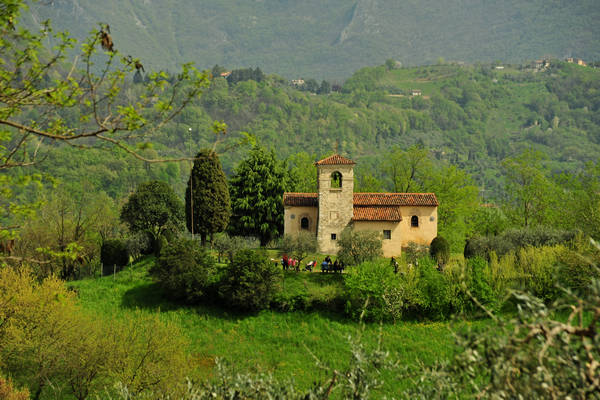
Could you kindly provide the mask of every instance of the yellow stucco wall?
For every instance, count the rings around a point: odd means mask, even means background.
[[[371,231],[375,231],[382,235],[381,237],[383,238],[383,230],[391,230],[391,238],[382,240],[382,245],[383,255],[386,257],[398,256],[401,254],[402,242],[401,223],[395,222],[373,221],[353,221],[353,228],[357,231],[363,231],[367,230]]]
[[[316,235],[318,212],[318,207],[313,207],[286,206],[284,209],[284,233],[292,235],[296,234],[301,231],[301,219],[306,216],[309,220],[309,227],[308,231]]]
[[[413,242],[425,245],[429,245],[433,239],[437,236],[437,224],[438,222],[437,207],[413,206],[411,207],[401,207],[402,221],[398,224],[400,225],[401,245],[403,247],[407,246],[409,242]],[[411,217],[416,215],[419,219],[419,227],[411,227]]]

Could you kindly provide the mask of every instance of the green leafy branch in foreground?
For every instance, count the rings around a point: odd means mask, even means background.
[[[30,141],[50,140],[81,144],[75,146],[88,146],[106,143],[119,147],[139,159],[149,162],[165,161],[145,158],[128,145],[128,140],[146,138],[159,130],[199,96],[209,83],[209,74],[199,71],[190,64],[184,64],[179,74],[171,76],[162,71],[148,74],[147,82],[136,98],[128,98],[122,89],[128,76],[143,67],[137,58],[121,56],[110,38],[108,25],[101,24],[100,29],[93,30],[81,47],[81,54],[75,58],[69,68],[66,62],[68,54],[77,42],[66,33],[53,33],[49,23],[45,23],[37,35],[23,29],[14,30],[9,23],[18,17],[18,8],[12,14],[0,16],[0,48],[3,55],[0,61],[0,124],[6,129],[3,136],[11,139],[3,149],[0,160],[0,169],[4,169],[32,165],[36,160],[36,153],[27,152]],[[36,119],[27,120],[21,116],[35,108]],[[51,51],[44,46],[47,40],[59,42]],[[76,117],[64,115],[68,111],[72,111]],[[103,50],[102,54],[97,53],[100,46]],[[78,69],[78,59],[82,65]]]
[[[48,20],[43,23],[39,32],[32,32],[18,24],[19,13],[27,7],[22,0],[12,0],[0,8],[0,173],[0,238],[14,237],[19,227],[19,215],[13,211],[19,207],[25,211],[34,209],[33,204],[20,204],[14,201],[14,188],[32,183],[42,184],[50,179],[36,174],[28,174],[24,167],[30,167],[46,159],[52,146],[44,144],[64,143],[76,148],[119,149],[140,160],[151,163],[158,162],[188,160],[193,158],[162,159],[157,157],[148,157],[139,147],[140,142],[147,142],[167,124],[197,99],[210,82],[209,74],[198,70],[191,64],[183,64],[180,74],[170,75],[162,71],[147,74],[145,83],[139,82],[129,91],[128,78],[143,68],[139,59],[121,55],[110,37],[110,26],[101,23],[99,29],[94,29],[82,44],[79,54],[73,58],[77,42],[65,32],[54,33]],[[225,133],[226,127],[224,123],[216,123],[213,128],[218,140]]]

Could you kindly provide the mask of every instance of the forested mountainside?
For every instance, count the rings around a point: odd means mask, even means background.
[[[513,0],[505,1],[471,0],[328,0],[260,0],[252,1],[230,0],[52,0],[32,2],[29,23],[51,19],[56,29],[65,29],[81,40],[99,22],[110,24],[116,46],[122,52],[139,58],[151,69],[176,69],[181,63],[191,61],[204,69],[219,64],[233,67],[258,66],[267,72],[281,74],[288,78],[308,77],[343,79],[362,66],[379,64],[388,59],[395,59],[406,65],[432,64],[442,57],[447,60],[491,62],[497,60],[508,62],[521,62],[545,56],[560,58],[571,56],[589,59],[600,59],[600,25],[600,8],[596,0]]]
[[[391,65],[365,68],[358,71],[337,91],[320,90],[328,84],[317,85],[321,95],[292,86],[289,81],[274,75],[256,75],[259,82],[251,79],[236,81],[215,77],[197,105],[188,107],[172,122],[161,128],[158,136],[141,151],[149,157],[171,157],[192,156],[200,149],[213,146],[212,120],[222,120],[228,125],[227,138],[218,148],[227,174],[247,154],[248,146],[233,146],[245,131],[254,135],[261,144],[274,149],[278,157],[285,158],[304,151],[313,160],[336,151],[359,162],[356,168],[358,177],[370,176],[385,181],[382,162],[394,146],[404,149],[420,144],[435,158],[455,165],[469,172],[479,186],[485,200],[493,201],[503,190],[502,160],[531,148],[548,155],[544,165],[555,175],[565,171],[576,172],[588,161],[597,161],[600,150],[600,70],[553,60],[547,68],[536,69],[528,66],[490,65],[434,65],[409,68],[396,68]],[[41,173],[47,173],[62,180],[64,184],[104,191],[114,198],[120,198],[145,180],[155,178],[170,182],[182,195],[190,166],[180,163],[146,164],[114,149],[81,151],[68,146],[55,146],[48,148],[53,154],[35,168]],[[130,81],[124,92],[133,97],[140,86]],[[76,121],[76,110],[70,110],[68,117]],[[244,73],[233,73],[242,79]],[[379,190],[394,190],[382,186]]]

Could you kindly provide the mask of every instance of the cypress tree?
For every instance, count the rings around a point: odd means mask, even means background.
[[[188,181],[185,198],[186,224],[189,231],[201,236],[202,244],[205,245],[208,236],[224,230],[227,226],[231,213],[230,198],[226,178],[217,155],[214,151],[206,149],[200,151],[197,155]]]

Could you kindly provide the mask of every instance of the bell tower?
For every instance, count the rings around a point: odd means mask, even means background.
[[[353,169],[355,162],[336,154],[315,163],[317,170],[318,194],[318,216],[317,237],[321,252],[327,254],[336,254],[338,250],[336,242],[344,228],[348,226],[353,217],[353,186],[354,182]]]

